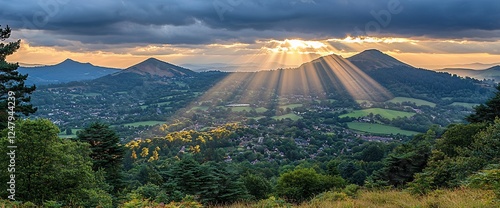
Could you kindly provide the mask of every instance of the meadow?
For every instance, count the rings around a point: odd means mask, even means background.
[[[404,97],[396,97],[392,99],[387,101],[388,102],[394,103],[398,103],[409,102],[414,103],[418,106],[421,106],[426,105],[431,107],[435,107],[436,105],[435,103],[419,99]]]
[[[419,132],[404,130],[403,130],[399,128],[387,125],[357,122],[348,122],[347,124],[350,129],[366,132],[370,133],[381,134],[399,134],[411,136],[412,135],[418,134]]]
[[[410,117],[416,114],[414,113],[406,112],[393,110],[377,108],[371,108],[369,109],[355,110],[349,113],[339,116],[341,118],[348,117],[352,117],[356,118],[368,116],[371,113],[375,115],[378,114],[383,117],[389,119],[393,119],[399,117]]]

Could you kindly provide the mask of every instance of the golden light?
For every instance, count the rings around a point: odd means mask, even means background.
[[[272,40],[267,43],[263,48],[263,49],[273,53],[279,53],[300,54],[320,53],[323,54],[328,53],[330,50],[327,44],[323,42],[319,41],[308,41],[297,39],[286,39],[281,41],[279,40]]]

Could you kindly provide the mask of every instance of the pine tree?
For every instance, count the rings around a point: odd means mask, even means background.
[[[17,116],[21,113],[26,116],[37,111],[30,103],[31,98],[29,95],[37,88],[34,86],[26,87],[25,82],[28,75],[21,75],[16,69],[20,66],[16,63],[6,63],[6,57],[16,52],[20,46],[20,40],[14,42],[10,42],[6,44],[0,42],[0,122],[0,130],[8,127],[6,122],[8,117],[9,102],[14,100],[8,100],[10,90],[15,93],[14,95],[10,94],[15,98],[15,104],[13,109]],[[5,29],[0,28],[0,41],[3,41],[9,38],[12,30],[7,26]]]
[[[496,87],[497,91],[494,97],[490,98],[486,103],[475,107],[475,113],[470,115],[466,118],[467,121],[473,123],[477,123],[486,122],[493,123],[496,117],[500,117],[500,84]]]
[[[96,171],[102,168],[106,173],[105,177],[107,182],[112,186],[114,191],[119,190],[122,186],[122,179],[121,172],[122,162],[124,155],[124,148],[119,143],[119,139],[114,130],[110,129],[108,125],[98,122],[96,122],[91,124],[83,130],[78,132],[77,137],[80,141],[89,143],[92,152],[91,157],[93,161],[93,170]]]

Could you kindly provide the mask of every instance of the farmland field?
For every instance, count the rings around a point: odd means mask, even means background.
[[[416,114],[414,113],[406,112],[393,110],[377,108],[371,108],[369,109],[357,110],[350,112],[351,113],[341,115],[340,118],[348,117],[352,117],[357,118],[367,116],[371,113],[375,115],[378,114],[383,117],[389,119],[393,119],[399,117],[410,117]]]
[[[404,97],[396,97],[392,99],[387,101],[387,102],[396,103],[410,102],[414,103],[418,106],[426,105],[431,107],[435,107],[436,105],[436,104],[431,102],[419,99]]]
[[[143,122],[138,122],[123,124],[125,126],[137,127],[142,125],[143,126],[154,126],[159,124],[163,124],[166,122],[162,121],[141,121]]]
[[[366,123],[356,122],[348,122],[347,124],[350,129],[366,132],[370,133],[383,134],[399,134],[411,136],[412,135],[418,134],[419,132],[403,130],[399,128],[387,125],[379,124]]]
[[[229,107],[232,109],[230,110],[234,112],[238,112],[247,111],[248,112],[252,110],[252,108],[247,106],[242,107],[238,106],[239,107]]]
[[[292,113],[288,114],[287,114],[280,116],[273,116],[272,118],[277,120],[284,119],[288,118],[295,121],[301,119],[302,117]]]

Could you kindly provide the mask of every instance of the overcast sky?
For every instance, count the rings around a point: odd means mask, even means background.
[[[424,67],[432,67],[473,62],[495,63],[500,61],[500,1],[496,0],[280,0],[124,0],[120,1],[102,0],[79,1],[75,0],[0,0],[0,26],[9,25],[13,30],[12,39],[22,39],[23,43],[19,52],[8,59],[12,61],[47,64],[59,62],[67,58],[108,66],[125,67],[151,56],[177,64],[222,62],[243,63],[252,61],[277,62],[284,64],[298,64],[309,59],[332,53],[348,56],[369,48],[379,49],[413,65]]]

